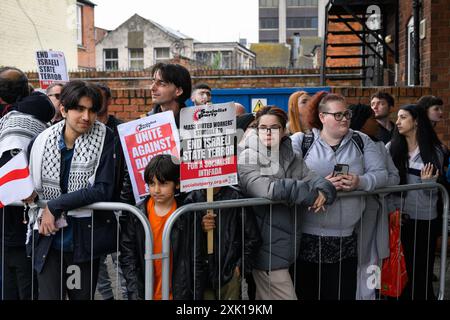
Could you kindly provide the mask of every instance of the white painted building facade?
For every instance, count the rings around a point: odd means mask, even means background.
[[[66,59],[66,63],[69,70],[74,70],[78,68],[77,44],[77,4],[76,0],[50,0],[30,1],[0,0],[0,41],[2,48],[0,55],[0,65],[9,66],[14,66],[25,71],[32,71],[37,69],[36,63],[35,52],[39,50],[52,50],[64,52]]]
[[[149,68],[157,62],[166,61],[178,55],[192,59],[194,58],[193,52],[194,50],[193,39],[186,36],[176,31],[171,30],[136,14],[129,19],[114,30],[109,32],[96,46],[96,52],[97,70],[141,70],[145,68]]]

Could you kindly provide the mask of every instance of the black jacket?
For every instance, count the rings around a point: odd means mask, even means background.
[[[124,183],[125,169],[126,165],[124,155],[121,146],[120,137],[118,131],[118,126],[124,122],[119,119],[111,115],[109,115],[106,125],[109,128],[113,131],[116,157],[115,160],[115,176],[113,201],[120,201],[120,194]]]
[[[178,129],[179,129],[180,123],[180,115],[181,109],[186,107],[185,103],[181,103],[180,105],[179,103],[179,111],[177,115],[175,115],[175,122]],[[155,105],[153,109],[149,112],[148,111],[147,116],[154,115],[152,114],[157,114],[163,112],[160,105]]]
[[[201,212],[197,214],[197,229],[200,234],[202,253],[202,259],[201,272],[196,273],[198,281],[202,283],[202,286],[215,289],[219,289],[219,274],[221,287],[231,280],[236,267],[240,267],[241,273],[248,274],[250,273],[254,264],[255,256],[261,244],[261,238],[254,215],[251,209],[235,208],[228,208],[230,209],[214,210],[216,216],[215,220],[216,228],[214,231],[214,254],[210,255],[207,254],[207,233],[202,232],[201,221],[206,212]],[[239,190],[234,187],[222,187],[218,193],[213,196],[215,201],[238,199],[243,197]],[[186,204],[191,203],[206,202],[205,192],[202,190],[190,192],[185,201]],[[207,278],[201,279],[202,275]],[[242,273],[242,265],[244,269]]]
[[[197,282],[194,290],[193,274],[194,248],[199,248],[198,244],[194,246],[194,242],[193,214],[188,213],[183,215],[176,221],[171,234],[172,270],[172,292],[174,300],[186,300],[201,299],[203,294],[201,284]],[[141,223],[135,215],[128,215],[128,220],[122,227],[120,243],[120,248],[121,252],[119,259],[123,274],[127,282],[128,296],[130,300],[141,300],[145,298],[144,276],[145,268],[144,253],[145,255],[145,234]],[[140,210],[147,215],[147,205],[149,198],[148,196],[139,208]],[[196,261],[199,261],[200,250],[195,250]],[[177,196],[177,208],[183,204],[181,199]]]
[[[73,226],[73,255],[74,263],[78,263],[91,261],[91,257],[95,259],[103,255],[116,251],[117,227],[117,221],[114,213],[110,211],[106,211],[100,212],[94,211],[92,218],[79,218],[71,219]],[[58,198],[51,200],[47,203],[49,209],[56,219],[60,217],[62,213],[98,202],[111,201],[113,192],[114,174],[114,138],[111,130],[107,128],[105,139],[99,165],[96,173],[96,177],[94,186],[69,193],[63,194]],[[41,272],[44,265],[55,236],[43,236],[36,231],[33,233],[34,239],[30,239],[27,248],[29,256],[31,253],[32,246],[34,246],[34,267],[37,272]],[[34,141],[34,139],[30,144],[28,151],[29,156]],[[93,234],[92,252],[91,256],[91,236]]]

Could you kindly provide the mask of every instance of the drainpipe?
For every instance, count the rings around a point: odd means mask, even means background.
[[[419,36],[420,12],[420,0],[413,0],[413,12],[414,34],[414,58],[415,56],[414,63],[414,85],[420,85],[420,40]]]
[[[280,0],[279,3],[279,43],[284,44],[286,44],[287,40],[286,35],[287,30],[286,28],[287,20],[286,22],[287,13],[286,9],[287,5],[286,4],[286,0]]]

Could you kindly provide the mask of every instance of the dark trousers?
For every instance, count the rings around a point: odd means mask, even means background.
[[[37,299],[37,286],[38,284],[33,271],[32,266],[31,259],[26,257],[26,251],[25,247],[4,247],[4,255],[3,294],[3,300],[26,300]],[[32,281],[34,276],[34,282]]]
[[[408,282],[400,298],[407,300],[436,300],[436,296],[433,289],[432,282],[436,245],[438,235],[440,228],[439,222],[443,220],[435,219],[430,221],[426,220],[416,220],[410,219],[403,222],[401,230],[401,240],[403,247],[408,277]]]
[[[61,252],[50,249],[41,273],[38,274],[39,290],[39,300],[65,300],[67,295],[70,300],[93,300],[94,298],[98,275],[99,265],[99,259],[95,259],[91,261],[80,263],[73,263],[73,253],[63,252],[61,260]]]
[[[356,296],[357,270],[357,258],[348,258],[339,263],[324,263],[320,264],[307,262],[298,260],[297,263],[296,286],[296,290],[299,300],[355,300]]]

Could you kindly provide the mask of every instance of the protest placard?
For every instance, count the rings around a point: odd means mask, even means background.
[[[152,158],[159,154],[169,154],[179,158],[179,152],[180,148],[179,141],[179,136],[172,111],[167,111],[136,120],[125,123],[118,126],[118,130],[122,146],[130,176],[136,203],[140,203],[149,193],[148,187],[144,180],[144,172],[145,168]]]
[[[54,82],[65,82],[69,81],[64,53],[59,51],[36,51],[36,58],[38,69],[39,81],[41,89],[45,90]]]
[[[236,115],[235,108],[233,103],[219,104],[181,109],[181,119],[180,132],[182,140],[181,145],[181,170],[180,174],[181,184],[181,191],[186,192],[194,190],[237,184]]]

